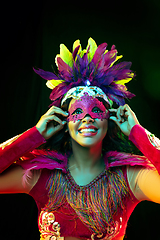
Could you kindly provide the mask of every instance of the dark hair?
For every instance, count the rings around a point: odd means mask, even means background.
[[[114,151],[130,153],[135,154],[142,155],[142,154],[136,146],[130,141],[126,135],[122,133],[120,129],[117,125],[116,123],[111,120],[108,120],[108,130],[106,135],[104,139],[103,140],[103,144],[102,149],[103,153],[109,151]]]
[[[142,155],[142,154],[131,141],[128,140],[128,137],[123,134],[115,122],[109,119],[108,120],[108,128],[107,133],[103,140],[102,151],[103,154],[108,151],[114,151],[131,153],[135,154]],[[71,140],[69,133],[67,130],[67,126],[65,124],[65,127],[54,135],[54,136],[47,140],[47,142],[39,147],[42,149],[59,151],[57,152],[64,154],[69,153],[72,151]],[[62,109],[66,111],[68,108],[71,99],[67,99],[67,100],[63,106]],[[107,110],[109,106],[101,99]]]

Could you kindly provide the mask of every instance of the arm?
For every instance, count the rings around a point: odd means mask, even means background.
[[[36,127],[34,127],[30,129],[22,134],[11,139],[7,141],[0,145],[0,172],[2,172],[6,169],[17,160],[28,152],[31,151],[45,142],[45,140],[39,132]]]
[[[1,171],[0,178],[0,193],[28,193],[34,185],[38,179],[38,172],[33,174],[32,175],[28,182],[24,185],[23,182],[23,177],[25,173],[25,171],[22,167],[15,164],[14,163],[14,162],[27,153],[40,145],[45,142],[45,140],[36,128],[35,126],[22,134],[15,137],[5,142],[0,145],[0,173]]]
[[[141,126],[140,125],[136,125],[130,130],[129,140],[131,140],[137,147],[150,161],[155,167],[160,175],[160,140],[157,138],[152,134]]]
[[[24,184],[23,179],[23,177],[25,173],[25,171],[22,167],[15,164],[14,164],[11,166],[2,173],[0,175],[0,194],[17,193],[29,193],[38,180],[40,176],[40,172],[38,169],[37,171],[35,170],[31,172],[30,171],[30,176]]]
[[[28,193],[37,182],[40,175],[40,171],[36,170],[29,171],[29,177],[27,177],[27,182],[24,183],[23,178],[27,170],[25,170],[20,166],[14,164],[14,162],[42,144],[46,142],[46,140],[52,136],[58,131],[63,128],[63,127],[66,122],[62,123],[60,119],[54,114],[57,113],[66,116],[66,114],[62,110],[58,108],[53,106],[48,110],[46,114],[43,115],[37,125],[24,133],[13,138],[0,145],[0,193]],[[58,122],[58,125],[54,126],[53,121]]]
[[[130,167],[129,166],[127,175],[130,186],[134,194],[140,201],[143,200],[147,200],[152,201],[158,203],[160,203],[160,142],[158,138],[157,138],[152,134],[141,126],[139,125],[135,125],[131,130],[129,137],[129,141],[130,139],[139,149],[151,162],[154,166],[155,166],[156,170],[147,169],[138,167],[136,168]]]
[[[154,135],[150,133],[141,126],[138,121],[135,114],[130,108],[127,104],[123,106],[121,106],[117,109],[112,109],[109,111],[114,112],[115,112],[116,116],[113,116],[109,118],[114,121],[115,121],[121,130],[125,135],[129,136],[129,140],[131,140],[136,146],[150,161],[155,167],[159,173],[160,175],[160,143],[159,139],[154,137]]]
[[[116,113],[117,116],[109,118],[117,123],[123,133],[129,136],[129,140],[131,140],[139,149],[151,162],[155,166],[156,170],[148,169],[139,166],[135,167],[128,167],[127,171],[127,175],[130,187],[133,193],[137,199],[141,201],[144,200],[149,200],[160,204],[160,142],[158,138],[154,137],[154,135],[149,132],[142,127],[139,123],[135,115],[128,105],[125,105],[111,111]]]
[[[18,159],[23,156],[27,153],[38,147],[42,144],[46,142],[46,140],[53,136],[54,134],[63,128],[66,121],[62,121],[55,115],[57,114],[62,115],[66,117],[68,114],[58,107],[52,106],[41,118],[35,127],[32,128],[22,134],[15,137],[11,139],[0,145],[0,173],[2,172]],[[54,122],[56,122],[56,126],[55,127]]]
[[[129,166],[127,169],[127,175],[129,184],[132,191],[134,195],[139,201],[146,200],[151,201],[156,203],[160,203],[160,176],[156,170],[153,170],[140,167],[141,166],[133,167]]]

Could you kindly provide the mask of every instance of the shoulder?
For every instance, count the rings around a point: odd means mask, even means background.
[[[127,169],[127,176],[130,188],[136,198],[140,201],[147,200],[156,202],[160,202],[160,176],[156,170],[154,169],[150,169],[145,167],[139,166],[128,166]]]
[[[139,200],[142,200],[141,193],[139,186],[139,181],[138,181],[140,176],[143,172],[144,170],[145,172],[146,168],[141,166],[127,166],[127,177],[130,188],[135,197]]]
[[[45,191],[46,189],[46,187],[47,183],[52,171],[48,169],[42,169],[38,170],[31,170],[27,173],[27,172],[25,173],[28,174],[28,178],[31,173],[32,179],[32,187],[30,189],[30,194],[34,192],[41,191]]]
[[[29,195],[32,196],[36,203],[39,210],[44,207],[48,200],[48,191],[46,185],[47,187],[48,180],[50,176],[51,171],[47,169],[41,169],[39,173],[37,178],[36,178],[34,183],[35,183],[30,190]],[[30,171],[34,171],[33,174],[37,174],[39,170],[32,170]]]

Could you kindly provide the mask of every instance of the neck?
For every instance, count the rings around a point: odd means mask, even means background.
[[[73,153],[69,161],[69,167],[72,168],[77,168],[81,171],[82,169],[82,171],[86,170],[87,171],[95,168],[96,167],[101,168],[103,164],[104,167],[104,165],[103,160],[101,155],[102,151],[102,142],[97,144],[97,145],[90,147],[83,147],[73,140],[72,141],[72,147]]]

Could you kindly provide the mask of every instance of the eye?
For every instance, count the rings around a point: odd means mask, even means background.
[[[100,108],[96,107],[95,106],[92,110],[92,112],[96,113],[100,113],[103,112]]]
[[[72,115],[84,113],[83,112],[81,108],[77,108],[72,114]]]

